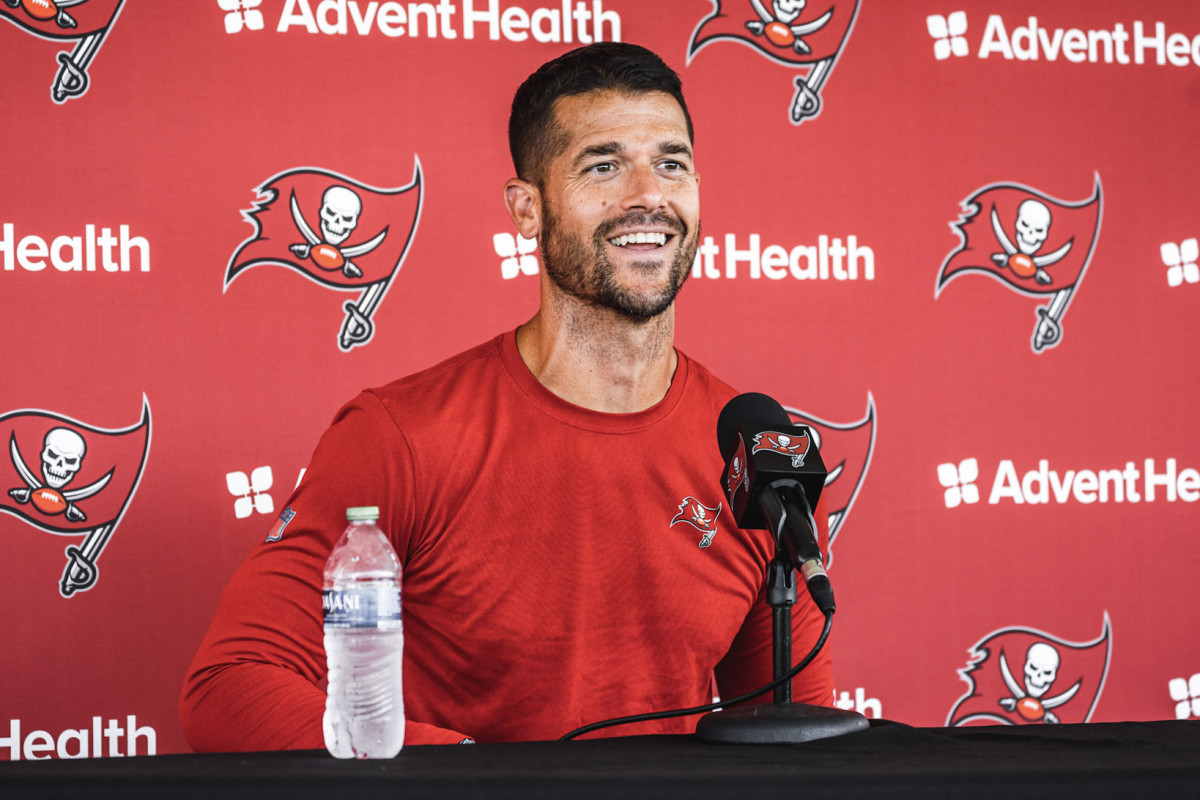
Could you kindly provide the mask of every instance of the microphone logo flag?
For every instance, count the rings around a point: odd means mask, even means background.
[[[1105,611],[1101,635],[1090,642],[1071,642],[1048,633],[1025,627],[1009,627],[989,633],[969,649],[970,662],[957,673],[970,687],[952,708],[947,718],[947,726],[998,724],[1016,725],[1033,724],[1078,723],[1090,721],[1106,681],[1111,654],[1111,633],[1109,617]]]
[[[961,238],[960,246],[946,257],[937,275],[935,300],[950,280],[969,273],[989,276],[1014,291],[1028,296],[1049,298],[1047,305],[1038,307],[1031,347],[1036,354],[1059,343],[1062,335],[1061,320],[1090,263],[1100,228],[1102,207],[1100,178],[1096,175],[1092,197],[1075,203],[1059,200],[1037,190],[1016,184],[998,183],[982,187],[962,201],[963,215],[951,225]]]
[[[68,561],[59,588],[63,598],[91,588],[97,580],[97,561],[139,485],[150,444],[150,407],[144,397],[141,421],[122,429],[108,429],[88,425],[60,414],[38,409],[25,409],[0,415],[0,434],[7,443],[8,459],[0,459],[0,476],[5,492],[0,498],[0,509],[41,531],[55,535],[84,536],[83,545],[66,547]]]
[[[848,0],[809,4],[802,0],[712,0],[714,10],[694,28],[687,50],[688,63],[704,48],[714,42],[728,41],[746,46],[780,65],[795,68],[809,67],[806,74],[795,78],[795,92],[789,111],[789,119],[795,126],[819,115],[822,107],[820,92],[844,46],[857,16],[859,0]]]
[[[238,247],[227,265],[223,291],[246,270],[266,263],[285,267],[322,286],[336,291],[361,292],[357,300],[343,303],[346,315],[337,343],[343,353],[372,340],[374,333],[373,317],[408,252],[419,221],[423,190],[420,160],[415,158],[411,183],[395,188],[377,188],[331,171],[305,168],[286,171],[267,180],[256,190],[259,196],[252,209],[242,211],[243,217],[255,227],[255,233]]]
[[[789,434],[772,431],[763,431],[754,436],[755,445],[752,454],[762,451],[771,452],[790,457],[793,468],[801,468],[804,464],[804,458],[809,449],[810,439],[806,431],[798,435],[794,433]]]

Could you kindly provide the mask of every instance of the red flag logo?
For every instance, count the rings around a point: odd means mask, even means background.
[[[253,208],[241,213],[255,228],[255,233],[238,247],[227,265],[224,290],[244,271],[267,263],[288,268],[323,286],[340,291],[362,291],[357,301],[344,303],[346,315],[337,344],[343,352],[370,341],[374,334],[373,316],[405,258],[419,222],[423,191],[420,161],[415,158],[412,182],[392,189],[374,187],[331,171],[316,169],[295,169],[276,175],[257,188],[258,197]]]
[[[685,522],[704,533],[698,547],[705,548],[710,545],[717,530],[717,520],[723,507],[721,503],[715,508],[706,506],[690,495],[683,499],[678,507],[678,512],[670,523],[672,527],[680,522]]]
[[[150,406],[144,398],[141,420],[128,428],[109,429],[92,426],[51,411],[26,409],[0,415],[0,434],[7,449],[6,458],[0,458],[0,482],[5,493],[0,496],[0,512],[5,512],[42,531],[57,535],[86,537],[81,547],[67,546],[68,563],[59,586],[63,597],[93,587],[97,576],[96,561],[120,521],[139,484],[150,446]]]
[[[962,201],[963,214],[952,226],[960,236],[961,245],[946,257],[937,276],[935,300],[950,280],[965,274],[982,274],[999,281],[1014,291],[1030,296],[1051,298],[1047,305],[1039,307],[1032,343],[1034,352],[1057,345],[1061,339],[1061,320],[1090,263],[1100,228],[1102,208],[1100,179],[1097,174],[1092,197],[1078,202],[1066,202],[1025,186],[1001,183],[984,186]]]
[[[833,545],[859,493],[868,470],[875,442],[875,408],[873,396],[868,392],[866,413],[863,418],[849,423],[835,423],[790,407],[785,407],[795,424],[807,426],[828,470],[823,495],[829,517],[829,549],[828,564],[832,563]]]
[[[795,92],[789,114],[790,121],[796,125],[819,115],[821,108],[820,92],[839,55],[852,28],[858,11],[858,0],[841,0],[809,3],[805,0],[712,0],[714,10],[695,27],[688,48],[688,63],[701,50],[713,42],[728,41],[746,46],[777,63],[789,67],[810,67],[806,75],[795,77]]]
[[[806,433],[798,434],[792,433],[788,434],[772,431],[765,431],[756,434],[754,440],[755,444],[752,450],[752,454],[762,451],[771,452],[789,457],[792,461],[792,466],[797,468],[803,466],[804,458],[808,451],[810,443],[810,438]]]
[[[62,42],[73,41],[78,42],[71,53],[60,52],[57,57],[60,67],[51,89],[52,100],[60,104],[71,98],[82,96],[88,90],[90,81],[87,69],[99,50],[123,6],[124,0],[4,0],[0,5],[0,19],[4,19],[40,38]]]
[[[947,717],[947,726],[991,724],[1021,725],[1026,724],[1080,723],[1090,721],[1106,681],[1111,652],[1110,619],[1105,611],[1101,635],[1090,642],[1071,642],[1044,632],[1022,627],[1003,628],[987,635],[969,649],[969,664],[957,673],[971,687],[956,703]]]

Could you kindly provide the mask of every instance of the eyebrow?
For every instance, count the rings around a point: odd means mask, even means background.
[[[625,151],[625,147],[617,141],[612,141],[588,146],[581,151],[574,160],[574,164],[579,164],[591,158],[604,156],[619,155]],[[658,153],[668,155],[685,155],[691,159],[692,151],[690,147],[683,143],[675,141],[661,141],[658,146]]]

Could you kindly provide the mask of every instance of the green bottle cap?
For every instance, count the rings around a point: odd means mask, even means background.
[[[347,520],[352,521],[376,521],[379,517],[379,508],[376,506],[369,506],[365,507],[353,507],[347,508],[346,515]]]

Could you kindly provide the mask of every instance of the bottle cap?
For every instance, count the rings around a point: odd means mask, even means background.
[[[369,506],[365,507],[353,507],[347,508],[346,515],[347,520],[352,521],[376,521],[379,517],[379,508],[376,506]]]

